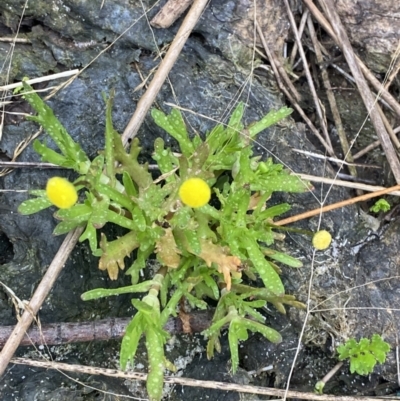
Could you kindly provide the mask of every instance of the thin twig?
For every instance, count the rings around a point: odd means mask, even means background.
[[[334,5],[330,2],[325,0],[320,0],[320,4],[323,4],[328,16],[332,23],[335,32],[341,43],[342,50],[356,83],[367,110],[370,114],[372,124],[374,125],[375,131],[378,136],[387,159],[397,183],[400,183],[400,163],[394,148],[390,140],[379,112],[375,106],[376,102],[359,68],[352,48],[346,32],[341,22]]]
[[[208,0],[195,0],[170,46],[166,55],[162,61],[149,86],[137,105],[136,110],[128,124],[122,135],[122,140],[125,145],[129,140],[136,136],[138,131],[157,95],[168,74],[172,68],[180,53],[187,39],[197,22],[207,4]]]
[[[302,36],[306,22],[307,22],[307,18],[309,14],[309,10],[307,8],[303,13],[299,26],[298,30],[300,38]],[[292,67],[298,50],[298,47],[297,42],[295,42],[292,49],[289,61],[289,63]]]
[[[64,266],[68,257],[78,240],[83,230],[82,228],[78,228],[68,233],[52,261],[31,299],[24,312],[20,318],[12,333],[0,353],[0,377],[2,376],[7,366],[32,322],[39,310],[57,278]]]
[[[297,153],[305,154],[305,155],[324,160],[332,161],[333,162],[339,164],[349,165],[357,167],[368,168],[381,169],[382,167],[378,165],[371,164],[353,163],[349,163],[340,159],[332,157],[327,156],[320,154],[304,150],[293,148],[292,150]]]
[[[360,158],[371,151],[372,150],[380,146],[381,146],[381,144],[379,140],[377,140],[375,141],[369,145],[355,154],[353,155],[353,159],[356,160]]]
[[[322,177],[305,174],[297,174],[301,179],[313,182],[323,183],[331,185],[335,185],[354,189],[358,189],[370,192],[374,192],[383,190],[387,189],[385,187],[366,184],[357,182],[353,182],[335,179],[330,178],[326,177]],[[387,194],[389,195],[400,196],[400,191],[394,191]]]
[[[397,115],[400,118],[400,105],[392,95],[388,92],[374,75],[369,70],[358,56],[356,56],[356,60],[359,67],[366,78],[377,91],[379,95],[386,101]],[[313,16],[324,29],[333,39],[338,46],[342,49],[342,43],[333,30],[331,26],[328,22],[323,15],[315,5],[312,0],[304,0],[304,2],[307,6]]]
[[[320,134],[319,132],[311,121],[306,115],[303,110],[298,103],[291,94],[282,83],[279,78],[279,74],[276,67],[273,62],[273,58],[272,55],[259,24],[256,21],[256,28],[258,33],[260,37],[264,48],[271,63],[271,66],[274,72],[275,77],[277,78],[277,82],[280,89],[285,95],[293,106],[298,112],[306,123],[310,129],[319,140],[324,147],[331,156],[335,156],[333,151],[325,140]],[[260,68],[268,70],[266,66],[262,65],[259,65],[259,69]]]
[[[354,204],[358,202],[367,200],[399,190],[400,190],[400,184],[395,186],[378,191],[353,198],[322,207],[306,212],[284,219],[283,219],[273,223],[278,226],[285,225],[291,223],[311,217],[336,209]]]
[[[25,148],[29,146],[30,143],[40,135],[43,130],[41,126],[36,132],[30,135],[17,145],[15,149],[14,148],[13,156],[10,162],[15,162],[20,154],[22,153]],[[4,176],[8,174],[13,170],[11,169],[6,169],[0,171],[0,176]]]
[[[287,12],[296,41],[301,58],[303,62],[303,66],[312,97],[313,97],[315,109],[316,109],[321,128],[325,138],[325,140],[329,145],[329,150],[334,153],[330,138],[328,132],[327,127],[326,120],[323,114],[320,101],[316,92],[314,83],[312,79],[307,60],[301,41],[297,28],[294,17],[289,4],[288,0],[284,0]]]
[[[391,64],[388,70],[388,74],[390,72],[389,76],[387,78],[385,85],[385,90],[388,90],[392,82],[397,75],[400,69],[400,41],[391,61]]]
[[[338,371],[343,365],[345,363],[342,361],[336,364],[321,380],[319,380],[315,386],[315,389],[322,394],[322,391],[325,385]]]
[[[380,146],[381,145],[379,140],[376,140],[366,147],[355,154],[353,155],[353,159],[355,160],[361,157],[366,154],[370,151]],[[400,134],[400,127],[396,127],[398,128],[393,129],[393,132],[396,136],[399,132]]]
[[[288,89],[297,102],[301,100],[301,96],[291,81],[281,64],[281,63],[273,50],[271,51],[263,33],[262,29],[260,24],[256,21],[256,28],[259,35],[265,51],[270,62],[272,68],[274,72],[275,78],[280,88],[285,87]],[[282,82],[281,78],[285,81],[286,87]]]
[[[400,143],[394,131],[387,118],[379,104],[376,104],[376,107],[381,117],[387,131],[388,135],[389,135],[392,142],[395,147],[395,148],[399,149],[400,147]]]
[[[309,15],[307,20],[307,24],[314,48],[315,53],[316,57],[321,69],[321,75],[326,92],[329,103],[335,123],[335,125],[343,151],[345,161],[352,163],[353,159],[351,154],[351,150],[345,133],[340,114],[336,101],[335,97],[332,90],[327,69],[322,67],[324,61],[319,42],[317,39],[315,29],[312,20],[311,16]],[[357,176],[357,172],[356,167],[350,164],[348,167],[351,175],[355,177]]]
[[[399,347],[400,346],[396,345],[396,358],[397,374],[397,380],[399,387],[400,385],[400,364],[399,351]]]
[[[48,346],[80,342],[99,341],[120,339],[124,336],[127,326],[132,319],[130,316],[125,318],[109,318],[87,322],[66,322],[43,324],[39,327],[31,327],[25,334],[19,346],[27,346],[44,344]],[[213,309],[194,311],[185,315],[185,323],[192,333],[197,333],[203,331],[209,327],[214,313]],[[183,324],[180,317],[170,317],[164,327],[164,330],[171,334],[183,333]],[[13,326],[0,326],[0,347],[4,345],[15,327]]]
[[[185,10],[189,7],[193,0],[169,0],[153,18],[150,22],[151,25],[156,28],[168,28],[182,15]]]
[[[66,169],[66,167],[64,167],[50,163],[38,162],[22,162],[0,161],[0,167],[13,168],[37,168],[42,169],[49,168]]]
[[[273,62],[274,63],[278,71],[279,75],[283,80],[287,86],[290,90],[293,96],[295,97],[296,101],[300,101],[301,99],[301,95],[291,81],[288,75],[282,65],[279,59],[275,54],[276,53],[272,51],[270,54],[273,59],[273,61],[271,61],[271,66]]]
[[[25,38],[7,37],[0,37],[0,42],[13,43],[23,43],[28,44],[32,42],[29,39]]]
[[[14,358],[11,363],[39,367],[45,369],[55,369],[63,371],[67,371],[92,375],[102,375],[112,377],[145,381],[147,378],[147,374],[135,372],[126,373],[115,369],[109,369],[80,365],[75,365],[57,362],[41,361],[36,361],[23,358]],[[165,383],[182,385],[183,386],[197,387],[244,393],[268,395],[279,398],[281,398],[286,394],[285,390],[272,388],[213,381],[209,381],[167,376],[163,378]],[[373,398],[365,397],[339,396],[327,395],[319,395],[312,393],[308,393],[296,391],[287,391],[288,398],[295,398],[320,401],[387,401],[387,398],[371,397]]]
[[[55,79],[73,76],[79,73],[79,69],[75,69],[75,70],[66,71],[59,73],[49,75],[32,79],[27,80],[26,82],[30,85],[37,83],[50,81]],[[0,86],[0,91],[5,91],[13,89],[20,87],[22,87],[22,82],[19,82],[11,84],[8,85]]]
[[[350,83],[355,84],[355,82],[354,78],[343,69],[336,64],[331,62],[330,60],[325,60],[325,63],[329,64],[331,67],[335,69],[349,81]],[[389,110],[393,110],[391,106],[380,96],[379,96],[374,92],[372,92],[373,96],[383,105]],[[355,90],[352,88],[342,88],[338,87],[340,88],[332,88],[335,89],[340,89],[341,91],[346,90]],[[358,61],[357,57],[356,58]]]

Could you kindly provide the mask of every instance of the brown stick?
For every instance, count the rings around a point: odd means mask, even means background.
[[[11,334],[0,354],[0,376],[3,374],[8,364],[21,341],[52,287],[58,276],[63,268],[68,257],[83,230],[82,228],[78,228],[68,233],[37,288],[25,310]]]
[[[125,145],[128,141],[128,140],[136,136],[139,129],[144,120],[146,115],[174,64],[178,57],[189,35],[193,29],[207,4],[208,0],[195,0],[195,1],[185,18],[182,24],[170,46],[168,51],[161,63],[146,91],[138,103],[135,111],[122,135],[122,140]]]
[[[334,154],[334,152],[327,128],[326,120],[321,107],[321,102],[318,97],[313,80],[312,79],[307,60],[301,41],[301,40],[290,5],[289,4],[288,0],[284,0],[284,1],[291,26],[298,46],[298,50],[302,60],[304,70],[307,80],[317,113],[321,129],[324,135],[325,140],[329,146],[329,151]]]
[[[345,161],[353,163],[353,159],[351,154],[351,150],[345,133],[340,114],[331,86],[328,73],[326,69],[322,67],[323,62],[323,58],[319,42],[317,38],[312,19],[310,14],[307,19],[307,24],[317,60],[320,66],[321,70],[321,74],[326,93],[335,123],[336,128],[340,141],[344,155]],[[351,175],[355,177],[357,176],[357,171],[355,166],[347,165]]]
[[[100,341],[123,338],[125,330],[132,318],[109,318],[96,321],[72,323],[66,322],[50,324],[44,324],[39,327],[30,328],[24,336],[19,346],[26,346],[46,344],[47,345],[58,345],[79,342]],[[200,332],[209,327],[213,314],[211,309],[206,311],[198,311],[185,315],[190,326],[190,331],[194,333]],[[183,325],[181,320],[178,316],[177,318],[170,318],[164,327],[165,330],[171,334],[183,333]],[[15,326],[0,326],[0,347],[4,345],[12,332]]]
[[[276,221],[272,224],[280,226],[284,225],[318,215],[322,213],[353,204],[358,202],[367,200],[376,197],[387,194],[400,189],[400,184],[395,186],[371,193],[367,194],[343,201],[330,205],[322,207],[297,215],[281,220]]]
[[[394,146],[398,149],[400,148],[400,143],[395,133],[394,132],[393,128],[390,124],[387,118],[379,104],[376,104],[376,106],[379,112],[386,129],[391,139]]]
[[[261,28],[256,20],[256,28],[261,40],[266,53],[270,62],[279,87],[280,89],[285,95],[293,106],[298,112],[304,120],[314,134],[325,148],[330,155],[334,157],[334,153],[330,146],[320,134],[314,125],[304,112],[303,110],[286,87],[285,87],[280,79],[279,73],[274,63],[274,59],[272,55]],[[265,68],[262,64],[258,68]]]
[[[289,398],[295,398],[319,401],[387,401],[387,398],[371,397],[337,396],[324,394],[323,396],[313,393],[309,393],[291,390],[287,391],[279,389],[257,386],[214,381],[208,380],[207,381],[187,378],[165,376],[164,383],[177,384],[184,386],[196,387],[214,389],[219,389],[225,391],[232,391],[244,393],[270,395],[276,398],[283,398],[286,396]],[[103,375],[108,377],[112,377],[145,381],[148,374],[136,372],[123,372],[118,370],[79,365],[74,365],[65,363],[48,361],[37,361],[21,358],[14,358],[11,363],[19,364],[47,369],[55,369],[92,375]]]
[[[261,40],[268,59],[269,59],[272,68],[277,82],[279,87],[281,88],[286,86],[290,92],[297,102],[301,100],[301,96],[291,81],[288,75],[282,65],[279,59],[275,54],[274,50],[270,50],[264,35],[260,24],[256,20],[256,28]],[[285,84],[283,84],[282,79],[284,80]]]
[[[298,30],[299,36],[301,37],[303,33],[307,19],[309,14],[309,10],[307,8],[303,13]],[[289,64],[292,66],[293,66],[298,49],[298,46],[296,41],[293,46],[289,60]]]
[[[330,1],[320,0],[320,4],[324,6],[329,18],[332,22],[333,29],[338,37],[341,44],[342,50],[356,83],[367,110],[370,114],[372,124],[373,124],[392,171],[397,183],[400,183],[400,163],[394,148],[390,140],[379,112],[375,106],[375,100],[359,68],[352,48],[346,32],[337,13],[334,5]]]
[[[387,72],[390,72],[389,76],[386,81],[385,85],[385,89],[388,90],[388,89],[400,70],[400,57],[399,59],[400,51],[400,41],[398,45],[398,46],[392,58],[392,62],[390,66],[389,67],[389,71]]]
[[[189,6],[193,0],[169,0],[149,23],[156,28],[167,28],[171,26],[183,13]]]
[[[356,56],[357,63],[364,75],[372,85],[377,90],[379,95],[387,102],[396,114],[400,117],[400,104],[396,100],[383,86],[379,81],[369,70],[362,61]],[[342,44],[336,35],[331,26],[328,22],[323,15],[314,4],[312,0],[303,0],[314,17],[320,24],[324,29],[334,40],[337,45],[342,49]]]

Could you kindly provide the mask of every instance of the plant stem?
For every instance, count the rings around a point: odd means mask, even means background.
[[[342,361],[336,364],[322,379],[317,382],[315,386],[315,390],[317,393],[322,394],[324,386],[337,372],[342,366],[344,362]]]

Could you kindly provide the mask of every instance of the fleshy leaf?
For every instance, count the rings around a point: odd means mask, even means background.
[[[29,116],[28,119],[35,121],[41,125],[51,137],[56,144],[67,161],[67,162],[71,164],[70,167],[82,174],[86,173],[90,163],[88,158],[80,145],[73,140],[60,122],[55,116],[52,109],[42,100],[28,83],[24,79],[22,83],[23,87],[22,94],[24,98],[35,110],[38,113],[37,116]]]
[[[82,224],[78,221],[74,220],[69,220],[71,221],[65,221],[61,222],[57,225],[53,231],[53,235],[61,235],[69,232]]]
[[[127,363],[131,360],[132,365],[134,358],[137,349],[138,343],[144,330],[144,322],[142,317],[140,313],[137,313],[128,325],[125,331],[125,334],[122,341],[120,355],[120,365],[122,370],[125,370]]]
[[[158,259],[165,265],[172,268],[176,268],[179,266],[181,258],[180,257],[180,251],[176,244],[171,228],[167,228],[165,231],[165,235],[158,240],[156,244],[156,251]]]
[[[270,258],[282,263],[288,266],[296,268],[299,268],[303,266],[303,263],[299,260],[288,255],[271,249],[265,249],[264,248],[263,253]]]
[[[52,204],[47,198],[41,197],[40,198],[30,199],[25,201],[20,204],[18,208],[18,212],[23,215],[28,215],[36,213],[49,207],[53,205]]]
[[[107,270],[111,280],[116,280],[118,277],[118,269],[119,267],[122,271],[125,267],[124,258],[130,255],[131,252],[139,246],[135,232],[129,232],[129,233],[109,243],[103,233],[102,234],[100,245],[103,252],[99,261],[99,270]]]
[[[269,262],[265,258],[265,257],[259,248],[256,242],[250,238],[244,236],[242,239],[242,242],[248,253],[249,257],[258,273],[263,281],[265,287],[275,294],[278,295],[284,294],[284,287],[281,280],[279,276]]]
[[[111,289],[100,288],[92,290],[86,292],[81,295],[81,300],[86,301],[105,297],[112,296],[129,293],[148,292],[154,282],[150,280],[149,281],[145,281],[139,284]]]
[[[194,152],[194,148],[192,143],[189,138],[184,121],[180,112],[178,109],[172,109],[169,115],[164,114],[162,111],[156,109],[152,109],[151,114],[153,118],[155,123],[162,128],[178,141],[181,150],[184,156],[189,157]]]
[[[271,111],[259,121],[249,127],[248,128],[249,133],[252,138],[265,129],[275,124],[284,118],[290,115],[294,111],[291,109],[286,107],[282,107],[282,108],[276,111],[275,110]]]
[[[227,290],[229,291],[231,287],[231,272],[237,272],[238,268],[241,264],[241,260],[236,256],[232,256],[227,254],[227,249],[220,246],[214,244],[210,241],[200,240],[201,246],[201,252],[199,255],[206,263],[208,267],[211,267],[212,263],[215,263],[218,267],[218,271],[223,274],[226,285]]]

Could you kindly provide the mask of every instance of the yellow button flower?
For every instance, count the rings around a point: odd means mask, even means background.
[[[211,190],[209,186],[203,179],[199,178],[190,178],[185,181],[181,184],[179,191],[179,196],[182,202],[186,205],[193,208],[197,208],[201,207],[205,205],[209,202],[211,195]]]
[[[312,241],[312,243],[315,249],[320,250],[324,250],[328,248],[330,246],[332,238],[330,233],[328,231],[324,230],[320,230],[314,234]]]
[[[61,209],[66,209],[72,207],[76,203],[78,199],[78,195],[75,186],[66,179],[61,177],[53,177],[48,180],[46,187],[46,193],[49,200],[56,206]]]

